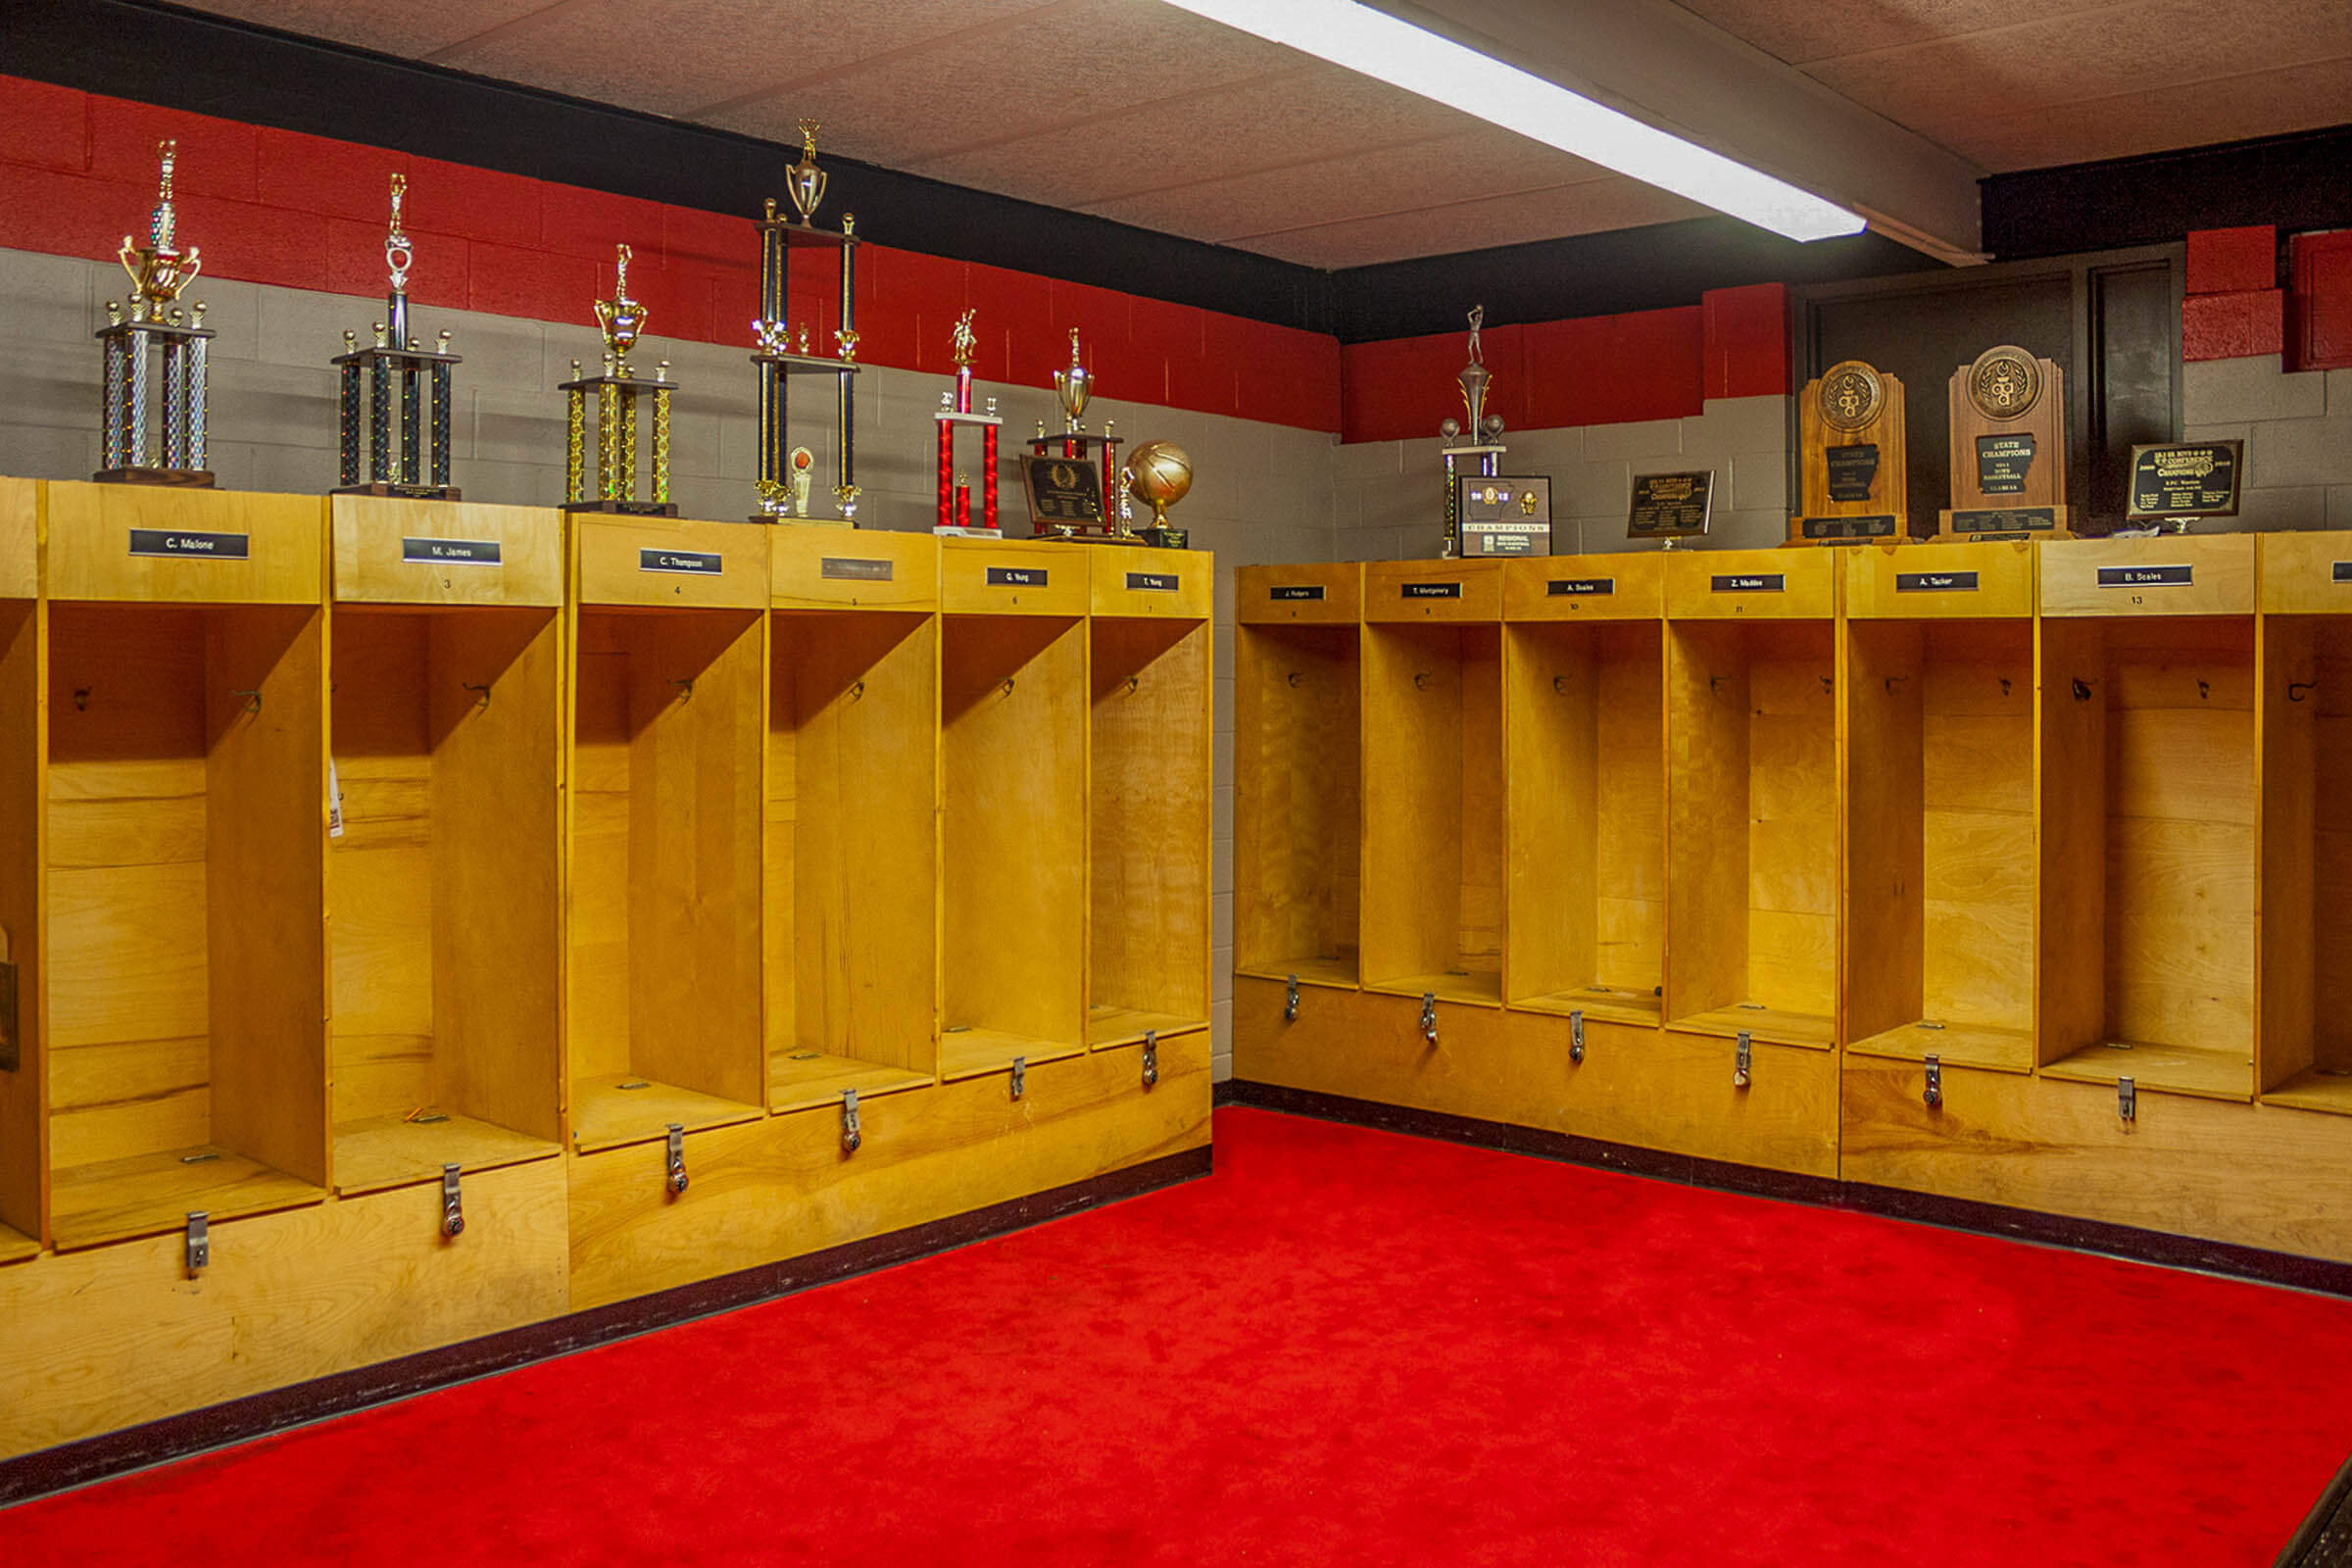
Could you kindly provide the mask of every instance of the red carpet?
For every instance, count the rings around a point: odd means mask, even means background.
[[[2352,1303],[1251,1111],[1219,1112],[1215,1177],[956,1252],[0,1514],[5,1564],[1153,1564],[2268,1565],[2352,1445]]]

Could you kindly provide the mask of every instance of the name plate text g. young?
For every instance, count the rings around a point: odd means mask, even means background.
[[[1978,592],[1980,587],[1979,574],[1976,570],[1935,571],[1897,572],[1895,585],[1897,593],[1932,592]]]
[[[1786,591],[1786,578],[1784,573],[1737,573],[1733,574],[1716,574],[1711,577],[1711,590],[1716,593],[1778,593]]]
[[[723,575],[723,557],[718,553],[678,551],[654,548],[640,548],[640,571],[702,575]]]
[[[888,582],[894,581],[894,562],[885,559],[822,557],[820,561],[820,579]]]
[[[1548,597],[1577,597],[1614,595],[1615,579],[1611,577],[1592,578],[1548,579],[1545,590]]]
[[[1399,585],[1400,597],[1405,599],[1428,600],[1449,599],[1458,600],[1462,598],[1463,584],[1459,581],[1441,582],[1406,582]]]
[[[402,541],[402,560],[406,564],[502,565],[502,545],[499,541],[420,537],[404,537]]]
[[[244,533],[198,532],[134,528],[129,531],[129,555],[133,557],[186,558],[231,560],[249,560],[249,535]]]
[[[1325,585],[1274,585],[1269,588],[1269,600],[1276,602],[1322,602],[1327,598]]]
[[[1049,581],[1049,569],[1040,567],[988,566],[985,571],[985,581],[987,586],[1020,587],[1046,587]]]
[[[2097,586],[2104,588],[2157,586],[2191,586],[2193,581],[2193,566],[2186,564],[2162,564],[2143,566],[2112,566],[2097,568]]]
[[[1129,571],[1125,573],[1125,584],[1128,590],[1139,591],[1178,592],[1181,585],[1180,574],[1168,572]]]

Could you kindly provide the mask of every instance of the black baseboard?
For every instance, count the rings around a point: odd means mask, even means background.
[[[265,1392],[0,1462],[0,1507],[186,1456],[759,1302],[939,1252],[1210,1174],[1213,1151],[1206,1145],[1081,1182],[797,1257],[563,1316],[350,1371]]]

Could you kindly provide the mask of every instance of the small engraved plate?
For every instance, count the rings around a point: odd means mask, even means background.
[[[2208,443],[2139,446],[2132,448],[2130,493],[2126,512],[2129,518],[2235,515],[2238,510],[2242,442],[2233,440]]]
[[[1896,589],[1898,593],[1927,592],[1975,592],[1979,590],[1979,573],[1974,570],[1960,571],[1941,571],[1897,572]]]
[[[1645,474],[1634,477],[1628,536],[1637,538],[1695,536],[1707,533],[1710,514],[1713,469],[1688,472]]]
[[[1446,582],[1407,582],[1400,585],[1400,597],[1407,599],[1462,599],[1463,585],[1460,581]]]
[[[894,563],[888,560],[820,557],[820,579],[889,582],[894,579]]]
[[[2167,564],[2165,565],[2101,567],[2097,569],[2097,585],[2101,587],[2192,586],[2193,567],[2188,564]]]
[[[1975,438],[1979,490],[1985,495],[2022,494],[2035,454],[2034,437],[2029,433],[1980,435]]]
[[[1176,573],[1130,571],[1125,574],[1126,587],[1130,590],[1143,591],[1176,592],[1180,590],[1180,576]]]
[[[1085,460],[1050,455],[1024,455],[1020,458],[1025,493],[1035,523],[1102,524],[1105,514],[1100,470]]]
[[[1277,602],[1320,602],[1326,600],[1326,588],[1322,585],[1275,585],[1269,588],[1269,600]]]
[[[1801,518],[1801,536],[1813,540],[1850,540],[1893,537],[1896,531],[1894,514],[1869,514],[1848,516],[1809,517]]]
[[[133,528],[129,532],[129,555],[133,557],[155,557],[249,560],[249,535],[241,533],[216,533]]]
[[[640,554],[640,571],[683,574],[719,575],[723,573],[722,557],[719,553],[686,552],[641,547]]]
[[[1836,503],[1853,503],[1871,501],[1880,464],[1880,449],[1874,442],[1827,448],[1824,454],[1829,500]]]
[[[402,543],[402,560],[407,564],[502,565],[502,544],[498,541],[414,537],[404,537]]]
[[[1711,577],[1711,590],[1717,593],[1777,593],[1786,591],[1785,573],[1760,574],[1754,573],[1737,574],[1716,574]]]
[[[1050,571],[1046,568],[1027,567],[990,566],[985,569],[985,583],[990,586],[1020,587],[1043,587],[1048,585]]]
[[[2050,508],[2014,508],[1958,510],[1951,513],[1949,530],[1954,533],[2016,533],[2055,529],[2056,523],[2055,511]]]
[[[2352,562],[2337,562],[2332,564],[2332,582],[2340,584],[2352,583]]]
[[[1578,597],[1614,595],[1614,577],[1595,578],[1551,579],[1547,582],[1546,591],[1548,597]]]

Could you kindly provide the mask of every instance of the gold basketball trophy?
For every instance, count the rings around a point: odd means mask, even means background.
[[[126,307],[107,301],[108,325],[94,334],[104,347],[102,420],[104,467],[92,476],[98,481],[210,487],[216,482],[208,465],[208,345],[214,333],[201,325],[206,306],[199,301],[183,311],[177,296],[197,275],[202,266],[198,247],[177,248],[173,194],[176,143],[159,141],[160,181],[146,245],[137,247],[126,233],[118,256],[132,282]],[[149,431],[150,366],[161,358],[163,461],[156,466]]]
[[[1854,359],[1837,364],[1806,386],[1799,408],[1801,513],[1790,520],[1789,543],[1848,542],[1907,537],[1904,396],[1901,381]]]
[[[652,379],[637,377],[627,360],[648,319],[647,308],[629,296],[627,277],[632,249],[624,243],[616,246],[616,278],[612,298],[593,302],[605,345],[602,374],[581,378],[579,360],[571,362],[575,378],[560,386],[568,396],[565,511],[675,517],[678,509],[670,499],[670,397],[676,386],[667,380],[668,361],[661,361]],[[638,499],[639,406],[649,396],[653,407],[651,499]],[[588,488],[583,465],[589,393],[595,393],[598,463],[594,490]]]
[[[1122,441],[1111,433],[1113,421],[1105,420],[1100,437],[1089,433],[1082,418],[1095,387],[1095,375],[1085,365],[1079,328],[1070,329],[1070,366],[1053,372],[1054,391],[1064,417],[1064,431],[1050,437],[1042,419],[1021,466],[1035,536],[1069,541],[1135,543],[1137,537],[1127,525],[1126,510],[1115,505],[1121,471],[1116,453]]]
[[[1189,530],[1168,525],[1167,512],[1187,495],[1194,475],[1188,453],[1171,441],[1155,440],[1140,443],[1131,456],[1126,468],[1127,494],[1152,509],[1152,522],[1133,536],[1146,544],[1164,549],[1183,549],[1189,546]],[[1120,530],[1126,531],[1123,515]]]
[[[775,201],[769,198],[760,226],[761,249],[761,315],[751,323],[757,348],[750,358],[759,368],[759,512],[751,520],[763,522],[794,516],[809,520],[808,448],[791,446],[787,426],[790,381],[796,375],[832,377],[836,390],[838,438],[835,497],[841,522],[854,527],[859,491],[855,474],[855,377],[860,368],[856,362],[856,267],[858,247],[854,215],[844,213],[840,233],[814,227],[812,220],[825,195],[828,174],[815,163],[816,121],[803,120],[801,159],[787,173],[787,191],[799,221],[779,218]],[[803,321],[796,335],[789,318],[789,255],[793,248],[810,246],[835,250],[839,258],[839,327],[834,334],[836,355],[811,354],[809,325]]]
[[[346,352],[332,360],[339,372],[340,482],[334,493],[458,501],[462,492],[451,484],[452,368],[463,361],[447,351],[452,333],[440,331],[435,349],[426,351],[411,333],[406,283],[415,253],[404,225],[405,175],[391,174],[390,214],[384,251],[389,273],[385,319],[372,324],[373,345],[361,348],[353,331],[344,332]],[[362,481],[362,373],[367,379],[367,479]],[[400,384],[399,446],[394,449],[391,391],[395,372]],[[429,422],[424,394],[423,379],[429,379]]]
[[[2053,362],[2005,344],[1985,351],[1972,364],[1955,369],[1949,384],[1951,506],[1939,514],[1939,539],[2071,537],[2066,500],[2063,369]]]
[[[1481,339],[1484,312],[1483,304],[1469,311],[1468,362],[1456,377],[1467,422],[1447,416],[1440,425],[1445,480],[1445,531],[1441,555],[1447,560],[1462,556],[1460,484],[1464,463],[1474,464],[1477,478],[1498,478],[1499,461],[1506,449],[1501,443],[1504,420],[1484,411],[1492,374],[1484,365]]]

